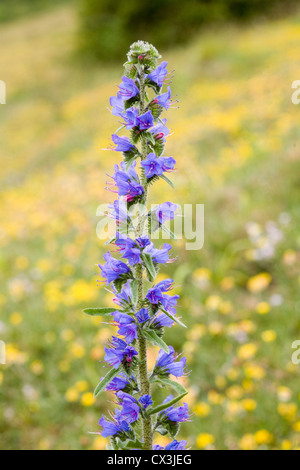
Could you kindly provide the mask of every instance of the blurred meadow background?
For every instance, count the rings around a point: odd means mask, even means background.
[[[178,95],[180,108],[168,111],[166,116],[173,134],[167,143],[166,154],[176,157],[178,171],[173,176],[176,192],[163,182],[153,187],[152,202],[205,203],[205,244],[201,251],[185,251],[185,240],[172,242],[179,261],[162,270],[159,278],[174,277],[181,299],[180,315],[189,328],[183,331],[177,326],[167,333],[167,340],[186,355],[191,373],[184,381],[190,392],[187,399],[194,413],[193,422],[183,425],[179,438],[186,438],[193,449],[300,449],[300,366],[292,363],[292,342],[300,339],[300,237],[299,180],[300,162],[299,133],[299,106],[291,103],[292,81],[299,79],[300,11],[296,9],[282,15],[275,0],[272,12],[262,8],[265,2],[245,0],[220,1],[203,3],[203,11],[183,37],[178,36],[170,1],[160,2],[166,7],[163,28],[170,28],[171,41],[144,26],[145,35],[132,38],[152,40],[174,71],[173,93]],[[1,139],[0,182],[0,339],[6,342],[7,365],[0,365],[0,449],[105,449],[106,439],[88,433],[98,430],[98,419],[111,405],[109,392],[95,402],[92,393],[102,374],[103,347],[114,328],[82,315],[82,307],[112,306],[111,296],[102,288],[96,287],[96,264],[101,262],[105,247],[96,235],[97,205],[112,201],[112,195],[104,190],[106,177],[119,155],[100,150],[110,145],[110,136],[119,125],[107,109],[109,97],[115,93],[131,38],[121,35],[129,29],[117,8],[104,17],[91,13],[102,1],[13,1],[0,4],[0,79],[7,83],[7,104],[0,106]],[[99,42],[89,22],[94,19],[103,38]],[[152,15],[151,27],[162,17],[156,9]],[[154,362],[157,349],[150,350],[150,363]],[[102,61],[110,47],[112,60]],[[106,31],[98,26],[107,17]],[[230,16],[225,6],[237,13]],[[125,38],[120,50],[119,38]]]

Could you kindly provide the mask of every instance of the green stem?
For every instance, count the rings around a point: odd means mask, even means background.
[[[138,336],[139,362],[139,383],[141,395],[150,394],[150,383],[148,378],[147,355],[147,347],[146,340],[139,331]],[[143,444],[144,450],[152,450],[152,441],[153,437],[151,417],[143,418],[142,423]],[[141,264],[138,264],[136,271],[136,277],[138,281],[138,310],[142,309],[144,296],[143,285],[143,268]],[[140,114],[144,113],[145,109],[145,93],[144,72],[142,68],[140,76]],[[144,215],[140,215],[137,230],[137,236],[142,236],[145,220]],[[143,173],[143,179],[142,183],[144,188],[144,193],[143,202],[146,206],[147,196],[147,183],[145,175]],[[147,143],[144,137],[142,135],[142,150],[141,152],[143,160],[147,155]]]

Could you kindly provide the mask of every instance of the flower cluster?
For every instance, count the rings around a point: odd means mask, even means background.
[[[139,41],[131,46],[125,66],[125,73],[116,96],[110,98],[111,112],[122,120],[122,127],[112,135],[112,150],[123,153],[123,161],[115,167],[108,188],[119,196],[109,207],[108,215],[116,221],[117,232],[111,242],[117,255],[107,252],[104,256],[105,263],[99,266],[104,283],[111,286],[115,308],[84,309],[86,313],[94,315],[108,315],[118,332],[105,348],[104,362],[111,368],[106,376],[102,378],[95,391],[97,397],[103,390],[115,392],[117,410],[109,419],[102,416],[99,422],[102,436],[111,438],[110,449],[163,449],[158,445],[153,444],[154,431],[175,439],[179,429],[179,423],[189,420],[187,405],[175,406],[187,393],[183,386],[172,379],[184,376],[186,361],[184,357],[179,359],[172,346],[167,346],[163,339],[164,327],[170,328],[174,323],[185,326],[175,313],[179,296],[169,294],[174,284],[172,279],[155,282],[160,265],[172,262],[171,252],[172,246],[168,243],[155,247],[150,234],[164,226],[165,222],[175,218],[177,205],[166,201],[150,211],[146,209],[138,212],[138,224],[134,224],[132,213],[142,205],[145,209],[150,184],[161,179],[170,183],[164,174],[174,170],[176,162],[172,156],[163,156],[166,138],[169,134],[165,119],[160,118],[163,109],[167,110],[171,104],[171,88],[162,93],[162,88],[168,78],[167,62],[157,63],[160,57],[156,49],[147,43]],[[160,404],[154,403],[150,392],[154,385],[162,387],[171,386],[177,393],[176,397],[170,395]],[[147,370],[147,341],[160,348],[152,374]],[[184,449],[187,442],[174,440],[164,449]],[[130,131],[130,137],[117,135],[122,129]]]

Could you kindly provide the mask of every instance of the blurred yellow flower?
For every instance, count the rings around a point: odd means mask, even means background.
[[[262,338],[264,342],[272,342],[276,340],[277,336],[276,332],[273,330],[265,330],[261,335]]]
[[[39,446],[39,450],[50,450],[50,445],[51,447],[50,441],[46,438],[44,438],[40,440],[38,446]]]
[[[293,426],[293,430],[296,432],[300,432],[300,421],[298,421],[294,423]]]
[[[66,330],[62,330],[61,334],[61,338],[65,341],[70,341],[74,339],[74,333],[73,331],[69,329],[64,329]]]
[[[208,415],[209,415],[210,411],[211,411],[210,407],[207,403],[203,402],[200,402],[195,405],[194,410],[193,410],[196,416],[204,417]]]
[[[23,317],[20,313],[16,312],[15,312],[11,314],[10,319],[10,323],[15,326],[16,326],[22,323],[23,319]]]
[[[257,407],[257,403],[254,399],[246,398],[241,401],[241,403],[244,409],[249,412],[252,411],[254,411]]]
[[[253,293],[257,293],[262,291],[266,289],[269,285],[271,283],[272,279],[271,275],[268,273],[264,272],[250,278],[249,279],[247,283],[247,287],[249,291]]]
[[[19,350],[17,346],[12,344],[7,344],[6,347],[6,360],[7,364],[24,364],[28,359],[28,354]]]
[[[69,388],[66,393],[65,396],[66,400],[71,403],[77,401],[79,397],[79,393],[77,389],[73,388]]]
[[[292,444],[290,440],[286,439],[282,441],[281,445],[281,449],[284,450],[291,450],[292,448]]]
[[[249,434],[245,434],[239,441],[238,444],[241,450],[254,450],[257,448],[257,444],[254,435],[247,433]]]
[[[237,357],[238,355],[239,359],[246,360],[250,359],[256,354],[257,350],[257,346],[253,343],[248,343],[243,345],[238,349],[237,353]]]
[[[40,375],[44,371],[44,367],[42,362],[39,360],[34,360],[30,365],[30,370],[36,375]]]
[[[217,310],[219,307],[222,301],[222,299],[217,295],[212,295],[208,297],[205,302],[206,307],[210,310]]]
[[[29,261],[27,257],[25,256],[19,256],[15,259],[15,263],[16,269],[21,270],[23,270],[27,268],[29,264]]]
[[[270,444],[271,443],[273,439],[273,435],[267,430],[263,429],[259,430],[255,433],[255,439],[258,445],[266,444]]]
[[[83,392],[87,390],[89,387],[89,385],[87,381],[84,380],[76,382],[75,386],[74,386],[76,390],[80,391],[78,392]]]
[[[237,385],[233,385],[227,389],[226,394],[229,399],[234,400],[240,399],[244,394],[244,391],[241,386]]]
[[[259,302],[256,307],[256,311],[261,315],[264,315],[269,313],[271,309],[271,307],[269,303],[267,302]]]
[[[226,277],[222,279],[221,284],[221,289],[225,291],[229,291],[230,290],[235,286],[235,282],[234,278],[230,277]]]
[[[289,421],[293,419],[295,416],[297,412],[297,405],[294,403],[282,403],[278,404],[277,410],[280,415]]]
[[[237,379],[239,375],[239,371],[235,368],[233,368],[229,369],[226,373],[226,377],[227,376],[229,380],[233,381]]]
[[[101,436],[98,436],[94,439],[92,447],[94,451],[95,450],[105,450],[107,445],[107,440]]]
[[[93,395],[93,393],[84,393],[81,398],[81,402],[83,406],[87,407],[91,406],[95,403],[95,399]]]
[[[215,383],[217,387],[222,389],[226,387],[227,382],[225,378],[226,377],[220,376],[216,376],[215,381]]]
[[[223,395],[219,393],[214,390],[210,390],[208,393],[208,398],[209,402],[215,405],[219,405],[223,403],[225,398],[224,397]]]
[[[196,444],[198,448],[203,449],[211,445],[215,442],[215,439],[213,435],[208,433],[202,433],[198,435],[196,440]]]
[[[260,366],[255,364],[248,364],[244,366],[244,371],[247,378],[260,380],[260,379],[264,378],[265,374],[265,370]]]
[[[291,389],[285,386],[281,386],[277,388],[277,391],[278,399],[283,402],[286,402],[290,400],[292,396],[292,392]]]
[[[84,346],[79,343],[73,343],[71,347],[71,351],[72,355],[76,358],[82,358],[85,354],[85,350]]]

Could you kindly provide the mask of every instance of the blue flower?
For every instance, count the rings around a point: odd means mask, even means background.
[[[103,437],[107,437],[112,436],[125,434],[129,432],[130,432],[130,426],[125,420],[121,421],[115,417],[114,416],[112,421],[111,421],[102,416],[102,417],[99,421],[99,425],[103,428],[102,433],[101,433]]]
[[[162,168],[161,161],[157,157],[155,153],[148,153],[147,158],[141,161],[141,165],[144,169],[145,171],[145,175],[148,179],[151,178],[156,175],[159,176],[163,174],[163,170]]]
[[[165,202],[165,203],[158,205],[155,210],[156,215],[158,222],[162,225],[165,221],[169,220],[173,220],[175,216],[175,212],[178,206],[177,205],[170,202]]]
[[[127,345],[125,341],[124,341],[119,338],[112,336],[111,347],[107,348],[105,346],[105,355],[104,359],[107,363],[111,365],[116,369],[122,364],[128,368],[130,367],[134,359],[134,356],[139,355],[135,348]]]
[[[116,377],[109,383],[105,389],[107,391],[119,391],[124,389],[129,383],[129,382],[126,377],[126,375],[121,373],[120,376],[121,377]]]
[[[153,262],[158,263],[164,264],[168,262],[169,260],[169,252],[172,248],[171,244],[166,243],[163,245],[163,249],[158,249],[154,248],[153,244],[151,242],[151,245],[147,246],[143,252],[151,255]]]
[[[147,76],[147,80],[151,81],[155,83],[160,87],[162,86],[164,81],[167,74],[168,73],[166,69],[167,63],[166,61],[163,61],[158,67]]]
[[[137,340],[137,325],[134,320],[131,316],[121,312],[117,311],[112,313],[112,315],[119,328],[118,333],[119,334],[125,337],[125,342],[126,340],[127,344],[131,344],[136,338]]]
[[[126,201],[119,200],[115,200],[113,203],[108,205],[108,208],[110,211],[108,215],[112,218],[116,220],[117,225],[120,225],[121,222],[125,222],[129,220],[129,218]]]
[[[152,114],[151,111],[148,111],[138,117],[137,122],[138,127],[139,125],[140,130],[146,130],[152,127],[154,123],[154,119]]]
[[[154,328],[168,327],[170,328],[174,323],[174,321],[164,313],[161,313],[155,317],[154,318],[151,323],[152,324]]]
[[[167,121],[166,119],[162,119],[162,123],[159,123],[154,126],[150,129],[150,132],[153,136],[155,140],[159,140],[162,139],[165,143],[165,137],[168,136],[170,131],[169,130],[165,125]]]
[[[112,178],[113,178],[118,188],[118,192],[119,196],[125,196],[125,200],[129,202],[133,201],[137,197],[141,196],[144,192],[143,186],[139,183],[137,174],[134,168],[135,166],[135,162],[126,172],[124,162],[122,162],[119,169],[118,165],[115,165],[115,172]]]
[[[158,304],[164,301],[164,297],[163,293],[169,291],[172,287],[172,285],[174,281],[171,279],[167,279],[162,281],[152,288],[149,289],[147,294],[146,297],[152,305],[153,304]]]
[[[170,106],[171,90],[169,86],[167,92],[157,96],[154,101],[167,110]]]
[[[112,114],[116,116],[121,116],[122,118],[124,111],[124,103],[119,93],[118,92],[117,97],[113,96],[114,97],[110,97],[110,104],[112,107]]]
[[[153,401],[150,395],[148,394],[141,396],[138,401],[140,402],[145,409],[149,406],[153,404]]]
[[[135,315],[139,323],[144,323],[149,320],[150,320],[151,317],[150,317],[147,309],[145,308],[142,309],[138,311]]]
[[[165,447],[165,450],[184,450],[186,447],[187,443],[188,442],[184,440],[180,441],[174,440]]]
[[[169,421],[176,422],[184,422],[189,420],[190,416],[188,412],[188,404],[184,402],[183,406],[175,408],[172,406],[163,411],[162,414],[164,418],[166,417]],[[172,397],[173,398],[172,396],[168,397],[168,398]]]
[[[159,160],[161,167],[163,171],[169,171],[173,170],[176,163],[176,160],[172,157],[160,157]]]
[[[123,76],[121,85],[119,87],[120,91],[119,92],[120,97],[124,100],[128,100],[134,97],[138,94],[139,94],[139,90],[135,84],[134,80],[125,76]]]
[[[119,415],[119,419],[121,420],[125,420],[128,424],[135,422],[137,419],[138,421],[140,409],[135,398],[124,392],[120,391],[116,394],[122,407],[122,409]]]
[[[128,266],[123,262],[119,260],[114,259],[108,251],[104,256],[103,256],[106,262],[104,265],[98,265],[100,268],[102,277],[106,279],[107,283],[108,284],[114,281],[120,277],[120,276],[127,275],[131,272]]]
[[[169,352],[168,354],[161,350],[159,352],[154,369],[154,374],[165,376],[170,374],[176,377],[180,377],[184,375],[184,370],[186,363],[186,358],[182,358],[177,362],[176,360],[178,356],[174,353],[174,348],[171,346],[169,346]]]
[[[115,151],[127,152],[135,148],[134,145],[132,145],[129,138],[125,137],[120,137],[116,134],[113,134],[112,137],[113,142],[117,145],[116,146]]]
[[[138,112],[137,108],[133,107],[129,107],[125,112],[126,113],[122,113],[122,116],[124,120],[127,130],[129,130],[138,125]]]

